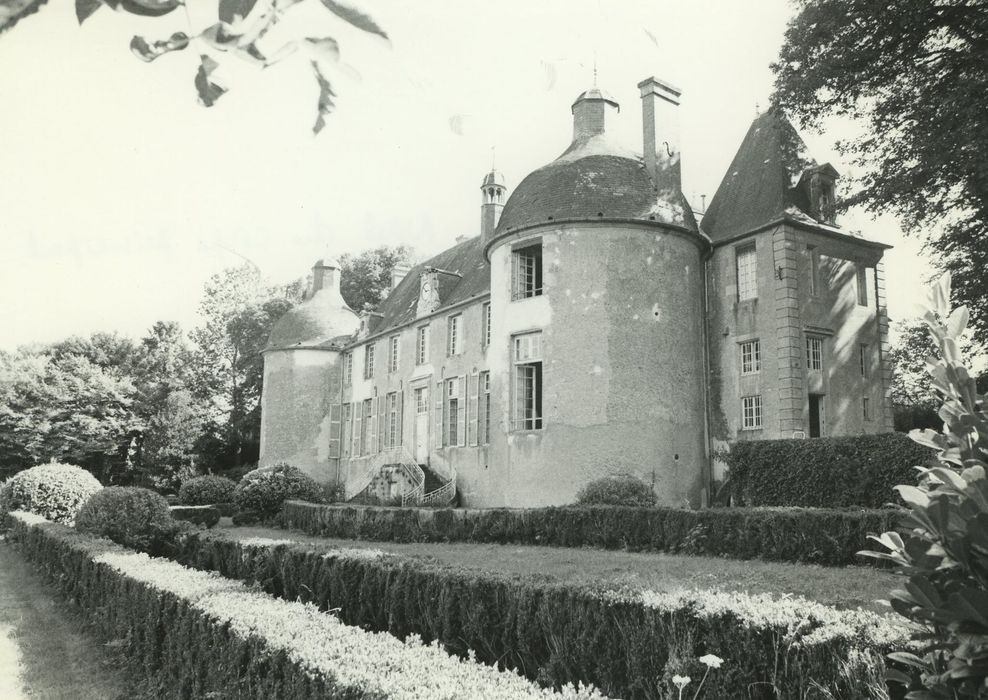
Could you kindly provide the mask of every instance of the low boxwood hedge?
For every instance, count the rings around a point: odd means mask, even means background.
[[[728,487],[735,502],[749,506],[793,506],[826,508],[857,507],[879,508],[890,502],[899,502],[893,487],[900,484],[915,484],[917,480],[916,466],[924,465],[935,455],[931,449],[920,445],[901,433],[880,434],[799,440],[766,440],[738,442],[723,456],[730,469]]]
[[[401,542],[470,542],[620,549],[809,563],[836,566],[874,562],[855,555],[868,546],[867,535],[893,530],[898,510],[839,510],[780,508],[728,508],[697,510],[608,506],[555,507],[528,509],[417,509],[313,504],[291,500],[283,506],[283,526],[318,536]]]
[[[403,637],[415,634],[427,641],[437,640],[454,653],[465,655],[471,651],[484,663],[503,663],[544,684],[590,682],[612,698],[674,698],[672,675],[703,676],[700,655],[713,654],[727,660],[706,681],[704,698],[886,698],[883,655],[904,637],[903,631],[874,613],[836,610],[810,601],[711,591],[605,591],[542,577],[524,577],[467,569],[370,550],[327,549],[257,538],[239,541],[225,534],[200,532],[184,534],[175,555],[182,563],[262,586],[268,592],[286,599],[312,602],[324,610],[334,609],[344,623]]]

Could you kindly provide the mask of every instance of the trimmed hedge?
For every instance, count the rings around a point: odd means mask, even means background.
[[[198,698],[322,700],[327,697],[348,700],[400,698],[476,698],[480,700],[515,700],[560,697],[570,700],[592,700],[601,696],[591,689],[564,688],[561,694],[539,688],[517,675],[451,656],[442,649],[411,639],[404,641],[349,626],[305,603],[279,600],[247,588],[244,584],[132,551],[19,511],[12,515],[11,540],[28,560],[33,561],[65,596],[78,604],[103,637],[123,643],[147,697],[188,700]]]
[[[736,442],[724,457],[730,469],[728,480],[731,494],[737,502],[749,506],[793,506],[826,508],[857,507],[879,508],[890,502],[899,502],[892,487],[902,484],[916,484],[918,477],[914,467],[926,464],[935,455],[932,449],[920,445],[901,433],[882,434],[800,440],[765,440]]]
[[[0,518],[8,512],[18,510],[34,513],[54,521],[72,524],[79,510],[88,499],[103,488],[99,481],[88,471],[74,465],[52,462],[18,472],[0,485]]]
[[[75,525],[78,530],[106,538],[125,546],[156,554],[162,553],[170,543],[179,525],[173,518],[165,498],[154,491],[138,487],[113,487],[104,488],[94,494],[83,504],[76,517]]]
[[[703,676],[700,655],[715,654],[727,661],[706,680],[704,698],[884,698],[884,656],[906,633],[873,613],[837,610],[803,599],[782,599],[709,591],[604,591],[542,577],[510,575],[452,567],[421,558],[408,558],[372,550],[333,550],[259,538],[238,541],[222,533],[197,532],[183,536],[175,557],[182,563],[254,584],[281,598],[315,603],[322,610],[336,610],[345,624],[441,642],[449,651],[465,656],[472,650],[480,662],[505,664],[544,684],[591,683],[609,696],[627,698],[674,698],[672,675]]]
[[[291,501],[284,504],[281,524],[317,536],[401,542],[469,542],[619,549],[808,563],[836,566],[876,562],[855,556],[857,552],[868,547],[867,535],[894,529],[898,513],[894,510],[851,510],[736,508],[696,510],[607,506],[554,507],[529,509],[423,509],[328,505]]]
[[[231,502],[237,483],[226,477],[215,475],[204,475],[183,482],[179,490],[179,501],[181,505],[192,506],[205,506],[223,503]]]

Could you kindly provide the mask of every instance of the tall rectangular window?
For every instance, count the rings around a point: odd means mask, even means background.
[[[343,357],[342,378],[344,386],[349,386],[352,382],[353,356],[352,352],[346,352]]]
[[[479,383],[480,393],[478,405],[478,425],[479,435],[478,442],[482,445],[489,444],[490,440],[490,414],[491,404],[490,381],[490,371],[480,372],[479,379]]]
[[[447,354],[451,356],[460,354],[462,343],[462,314],[457,314],[448,317]]]
[[[390,373],[397,373],[399,369],[400,343],[400,335],[395,335],[390,337],[389,342],[389,359],[388,364]]]
[[[742,248],[738,248],[736,252],[737,290],[738,302],[757,298],[757,264],[756,249],[754,245],[749,245]]]
[[[759,395],[742,397],[742,430],[753,430],[762,428],[762,397]]]
[[[374,377],[375,351],[375,347],[374,343],[370,343],[365,346],[365,351],[364,378],[369,379]]]
[[[363,419],[361,422],[361,431],[359,445],[360,445],[359,454],[366,455],[370,453],[370,435],[372,428],[374,418],[372,403],[372,399],[365,399],[363,402]]]
[[[386,395],[385,412],[385,433],[384,438],[385,444],[385,448],[393,448],[398,447],[398,439],[400,422],[400,418],[398,406],[398,396],[396,392],[391,392]]]
[[[543,291],[543,268],[542,247],[541,241],[535,244],[512,250],[512,301],[541,295]]]
[[[819,293],[819,254],[814,246],[807,246],[807,251],[809,258],[809,291],[811,296],[817,296]]]
[[[862,404],[863,420],[867,421],[871,420],[870,406],[870,402],[869,398],[865,397],[862,400]]]
[[[483,347],[487,348],[490,344],[491,338],[491,306],[490,301],[482,305],[482,335],[481,333]]]
[[[741,343],[741,375],[747,375],[754,374],[760,372],[760,341],[757,339]]]
[[[806,336],[806,361],[807,369],[812,370],[823,370],[823,338],[812,336]]]
[[[856,265],[856,284],[857,288],[858,304],[862,306],[868,306],[867,273],[867,269],[861,264]]]
[[[349,403],[345,403],[343,407],[342,434],[341,436],[342,452],[342,458],[348,458],[351,456],[352,430],[352,412],[353,406]]]
[[[444,443],[449,446],[457,446],[459,443],[458,424],[460,416],[460,412],[463,408],[460,404],[460,377],[455,377],[446,380],[444,427],[445,438]]]
[[[416,338],[416,365],[422,365],[427,363],[429,355],[429,326],[418,326]]]
[[[868,364],[869,346],[866,344],[859,344],[859,356],[860,372],[862,377],[869,377],[869,362]]]
[[[542,332],[533,332],[513,337],[512,359],[513,363],[513,392],[512,429],[517,430],[537,430],[543,427],[542,397],[543,393],[542,381],[543,377]]]

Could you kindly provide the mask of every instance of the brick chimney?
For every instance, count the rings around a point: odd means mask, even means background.
[[[320,259],[314,265],[312,271],[313,280],[312,283],[312,293],[313,295],[323,290],[334,290],[338,296],[340,293],[340,274],[339,265],[335,260],[329,259]]]
[[[659,193],[671,191],[677,192],[681,191],[680,145],[678,110],[681,92],[678,88],[650,76],[638,84],[642,100],[643,120],[643,153],[646,167],[652,177]]]
[[[620,109],[619,105],[612,97],[595,87],[580,95],[572,106],[574,131],[573,142],[584,141],[597,135],[605,133],[607,123]]]

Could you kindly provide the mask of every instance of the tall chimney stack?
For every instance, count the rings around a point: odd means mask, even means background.
[[[659,193],[668,192],[679,192],[681,188],[680,146],[678,109],[680,102],[681,90],[654,77],[650,77],[638,84],[642,100],[643,120],[643,153],[646,166]]]
[[[312,289],[313,295],[323,290],[332,290],[340,295],[340,280],[339,265],[335,260],[329,259],[320,259],[314,264],[312,272],[313,276]]]

